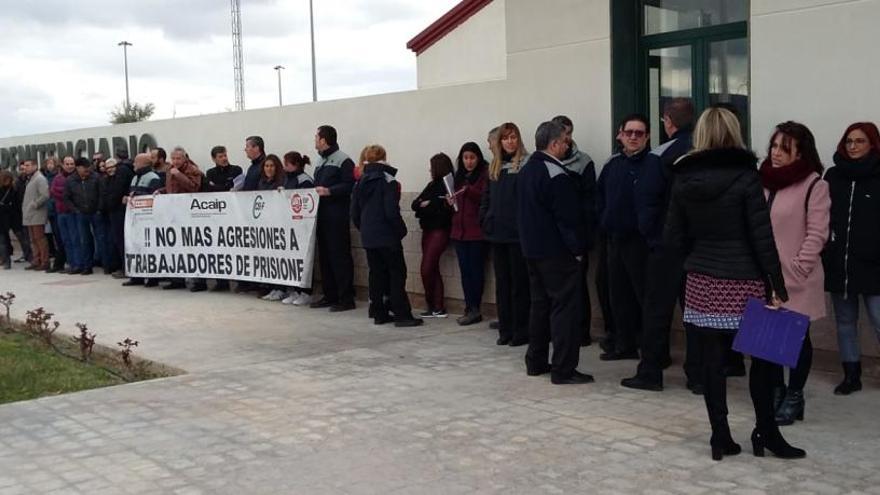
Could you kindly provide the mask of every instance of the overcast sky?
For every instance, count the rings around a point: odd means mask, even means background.
[[[42,0],[36,1],[0,0],[0,137],[106,125],[112,108],[124,102],[123,53],[117,42],[128,39],[135,46],[129,47],[129,74],[131,103],[155,103],[154,120],[227,111],[234,109],[230,0]],[[331,99],[412,89],[416,86],[415,54],[405,48],[406,42],[459,2],[455,0],[314,0],[319,99]],[[311,101],[308,0],[241,0],[246,108],[251,109],[277,105],[277,77],[273,67],[281,64],[284,104]]]

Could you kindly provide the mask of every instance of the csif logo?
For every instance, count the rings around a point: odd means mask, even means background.
[[[252,215],[254,219],[259,219],[265,206],[265,203],[263,199],[262,195],[257,195],[254,199],[252,210]]]
[[[195,198],[191,201],[190,210],[206,211],[208,213],[214,213],[212,212],[220,213],[227,208],[227,204],[224,200],[214,199],[201,201]]]

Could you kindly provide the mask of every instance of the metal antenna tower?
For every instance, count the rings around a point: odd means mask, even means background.
[[[232,16],[233,59],[235,90],[235,110],[240,111],[245,109],[242,47],[241,32],[241,15],[240,0],[231,0]]]

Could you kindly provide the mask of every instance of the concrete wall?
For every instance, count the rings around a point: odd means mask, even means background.
[[[506,28],[505,24],[506,0],[495,0],[492,2],[418,56],[417,61],[417,77],[419,89],[423,89],[450,85],[506,79]]]

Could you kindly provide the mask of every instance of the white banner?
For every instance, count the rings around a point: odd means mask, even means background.
[[[307,288],[311,287],[315,240],[315,229],[319,197],[313,188],[296,190],[178,194],[134,197],[128,204],[125,222],[125,271],[128,276],[136,277],[229,279]]]

